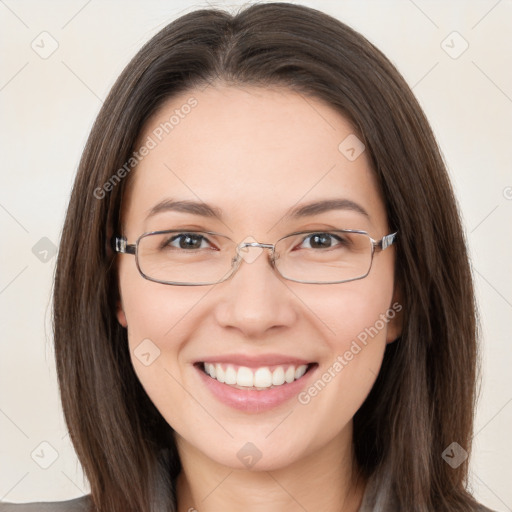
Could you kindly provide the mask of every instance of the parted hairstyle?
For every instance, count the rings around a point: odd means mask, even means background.
[[[82,155],[64,223],[56,268],[53,302],[54,343],[61,400],[70,436],[91,488],[92,501],[101,512],[141,512],[176,511],[176,478],[181,468],[172,430],[145,392],[132,367],[126,331],[116,320],[116,305],[119,295],[115,255],[108,240],[120,231],[121,196],[137,167],[121,179],[119,172],[137,149],[136,144],[148,118],[172,96],[217,82],[237,86],[282,87],[325,102],[349,120],[363,144],[383,195],[390,227],[398,232],[395,274],[402,292],[403,324],[402,336],[386,347],[383,364],[371,392],[354,417],[354,454],[363,475],[378,477],[383,489],[396,494],[399,510],[425,512],[477,510],[477,503],[466,489],[469,459],[454,469],[442,459],[442,453],[454,440],[470,454],[474,412],[479,381],[478,326],[471,272],[459,212],[443,159],[425,115],[402,76],[385,56],[364,37],[335,18],[312,8],[280,2],[248,5],[234,14],[217,8],[194,10],[171,22],[147,42],[121,73],[99,112]]]

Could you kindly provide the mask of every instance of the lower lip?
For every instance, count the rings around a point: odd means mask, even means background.
[[[233,408],[247,412],[263,412],[272,409],[281,405],[288,401],[293,397],[298,395],[303,388],[307,385],[318,366],[314,363],[301,378],[292,382],[264,390],[242,390],[220,382],[208,375],[197,365],[194,365],[204,383],[214,396],[223,403]]]

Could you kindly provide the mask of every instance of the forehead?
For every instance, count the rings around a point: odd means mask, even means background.
[[[142,158],[134,171],[124,201],[127,223],[139,222],[157,202],[168,197],[205,202],[220,206],[227,216],[235,216],[237,221],[253,223],[258,218],[277,219],[286,210],[302,201],[308,202],[317,199],[340,197],[364,203],[374,218],[382,217],[384,212],[375,178],[364,151],[354,160],[354,151],[347,156],[346,148],[360,152],[361,146],[349,121],[331,107],[320,100],[284,88],[236,87],[215,85],[202,90],[191,90],[169,99],[149,120],[140,135],[137,146],[153,146],[147,155]]]

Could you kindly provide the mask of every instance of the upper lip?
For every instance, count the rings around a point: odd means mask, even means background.
[[[214,364],[217,363],[224,363],[255,368],[259,367],[268,366],[288,364],[298,366],[312,363],[312,361],[290,356],[279,354],[262,354],[255,356],[240,354],[223,354],[223,355],[207,357],[196,362],[198,363],[203,362]]]

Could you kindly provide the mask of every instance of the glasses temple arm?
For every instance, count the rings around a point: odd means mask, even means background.
[[[116,252],[120,253],[135,254],[136,252],[136,244],[127,244],[127,239],[124,237],[119,237],[115,236],[111,238],[111,243],[112,249]]]
[[[378,246],[380,250],[384,250],[395,242],[396,236],[398,232],[394,232],[385,236],[376,244]]]

